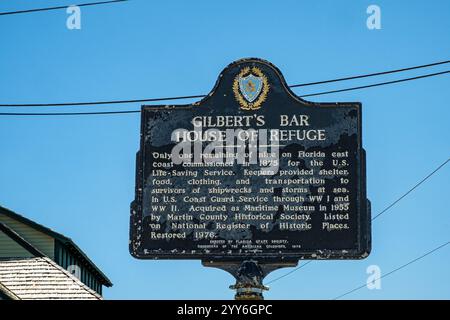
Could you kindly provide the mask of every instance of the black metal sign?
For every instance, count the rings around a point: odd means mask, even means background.
[[[137,155],[136,196],[131,205],[130,253],[137,258],[166,259],[239,260],[251,258],[266,261],[309,259],[356,259],[368,256],[370,249],[370,206],[366,197],[365,156],[361,141],[361,103],[312,103],[301,99],[288,88],[280,71],[269,62],[258,59],[243,59],[229,65],[220,75],[214,88],[208,96],[199,102],[187,105],[142,106],[141,119],[141,146]]]

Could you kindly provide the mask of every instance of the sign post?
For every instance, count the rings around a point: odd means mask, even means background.
[[[252,58],[236,61],[223,70],[210,94],[199,102],[186,105],[143,106],[141,116],[141,146],[137,154],[136,195],[131,207],[130,253],[138,259],[200,259],[204,266],[220,268],[229,272],[236,278],[236,299],[262,299],[262,292],[267,289],[262,282],[265,276],[275,269],[295,266],[301,259],[361,259],[369,256],[371,245],[370,204],[366,197],[365,152],[362,147],[361,103],[312,103],[299,98],[288,87],[280,71],[267,61]]]

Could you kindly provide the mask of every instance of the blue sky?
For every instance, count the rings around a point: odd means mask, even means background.
[[[67,30],[65,10],[6,16],[0,16],[0,103],[23,103],[147,98],[208,93],[220,71],[229,63],[242,57],[258,57],[269,60],[280,68],[288,83],[292,84],[404,67],[448,59],[450,55],[450,1],[251,1],[152,1],[136,0],[125,3],[82,8],[82,30]],[[114,287],[104,291],[106,299],[228,299],[234,295],[227,287],[235,281],[224,271],[203,268],[199,261],[142,261],[133,259],[128,252],[129,204],[134,197],[135,157],[139,142],[139,114],[126,115],[71,117],[0,117],[0,204],[69,236],[97,263],[112,280]],[[363,103],[363,141],[367,154],[368,196],[372,202],[372,212],[376,214],[396,199],[450,156],[450,134],[449,125],[450,75],[444,75],[395,85],[316,97],[312,101],[358,101]],[[329,299],[365,283],[367,278],[366,267],[378,264],[383,274],[449,240],[450,222],[448,205],[450,166],[446,166],[436,175],[373,223],[373,250],[369,258],[361,261],[317,261],[271,285],[266,297],[272,299]],[[382,290],[362,289],[346,297],[357,299],[387,299],[450,298],[450,246],[382,280]],[[449,65],[398,75],[296,89],[297,95],[446,70]],[[66,1],[1,1],[0,11],[6,11],[71,3]],[[368,30],[366,9],[372,3],[381,7],[382,30]],[[117,106],[63,107],[58,111],[139,109],[139,103]],[[17,110],[9,108],[1,111],[56,111],[52,108]],[[285,268],[268,276],[268,281],[290,270]]]

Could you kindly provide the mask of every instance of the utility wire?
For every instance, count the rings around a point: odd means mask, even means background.
[[[152,102],[174,100],[178,100],[199,98],[203,98],[207,95],[192,95],[188,96],[180,96],[174,97],[154,98],[145,99],[123,100],[102,101],[84,102],[79,102],[57,103],[25,104],[0,104],[0,107],[47,107],[70,106],[74,106],[93,105],[116,104],[136,103],[141,102]]]
[[[314,261],[312,260],[310,260],[302,264],[289,272],[288,272],[285,274],[266,283],[266,285],[268,285],[281,279],[302,268]]]
[[[135,100],[119,100],[113,101],[85,102],[54,104],[0,104],[0,107],[40,107],[63,106],[84,105],[107,104],[121,103],[144,102],[152,101],[173,100],[177,99],[200,98],[205,96],[199,96],[189,96],[166,98],[145,99]],[[408,78],[385,82],[376,83],[371,85],[354,87],[343,89],[316,93],[304,95],[299,96],[301,97],[305,97],[322,95],[346,91],[357,90],[391,84],[415,80],[440,75],[450,73],[450,70],[446,71]],[[0,113],[0,116],[46,116],[55,115],[59,116],[66,115],[89,115],[114,114],[135,113],[139,113],[141,110],[127,110],[123,111],[116,111],[94,112],[71,112],[49,113],[18,113],[4,112]]]
[[[387,71],[373,73],[353,76],[340,78],[321,81],[307,83],[292,85],[290,86],[291,88],[308,86],[315,85],[337,82],[351,80],[364,78],[395,73],[424,68],[450,63],[450,60],[445,60],[447,61],[443,61],[427,64],[404,68],[400,69],[396,69]]]
[[[437,172],[449,162],[450,162],[450,158],[449,158],[440,165],[433,171],[415,185],[399,198],[392,203],[374,217],[373,216],[372,221],[374,220],[387,211],[413,191]],[[272,283],[281,279],[293,273],[302,267],[313,261],[314,260],[311,260],[306,263],[301,266],[300,266],[273,280],[266,284]]]
[[[207,97],[204,95],[190,95],[188,96],[180,96],[159,98],[139,99],[128,99],[105,101],[81,102],[53,103],[41,103],[19,104],[0,104],[0,107],[45,107],[68,106],[96,105],[111,104],[119,104],[143,102],[151,102],[188,99],[201,98]],[[291,88],[314,85],[317,84],[342,81],[367,77],[410,70],[415,69],[450,63],[450,60],[400,69],[381,72],[363,75],[360,75],[344,78],[299,84],[290,85]],[[322,92],[303,95],[302,97],[308,97],[340,92],[355,90],[402,82],[440,75],[450,72],[450,70],[440,72],[409,78],[373,84],[365,86],[354,87],[343,89]]]
[[[23,10],[6,12],[0,12],[0,16],[5,15],[10,15],[26,13],[31,13],[35,12],[46,11],[64,9],[69,7],[69,5],[65,5],[67,6],[57,6],[53,7],[39,8]],[[112,0],[110,1],[105,1],[89,3],[85,3],[74,5],[75,6],[81,7],[88,6],[100,5],[112,3],[122,2],[129,1],[127,0]]]
[[[374,280],[375,281],[379,280],[392,274],[416,262],[437,251],[441,249],[450,244],[450,241],[447,242],[418,257],[399,267],[389,272]],[[363,288],[368,284],[364,284],[336,297],[332,300],[337,300],[345,296]]]
[[[368,85],[353,87],[342,89],[335,90],[316,93],[303,95],[300,97],[308,97],[322,95],[341,92],[363,89],[380,86],[404,82],[414,80],[430,77],[441,75],[445,74],[450,73],[450,69],[445,71],[435,73],[427,74],[419,76],[407,78],[396,80],[384,82],[377,83]]]
[[[372,219],[372,221],[376,219],[391,208],[400,201],[413,191],[437,172],[443,167],[450,161],[450,158],[444,162],[440,165],[433,171],[415,185],[405,193],[399,198],[375,216]]]
[[[121,111],[109,111],[87,112],[67,112],[35,113],[0,113],[0,116],[68,116],[89,115],[101,115],[122,114],[139,113],[142,111],[138,110],[125,110]]]

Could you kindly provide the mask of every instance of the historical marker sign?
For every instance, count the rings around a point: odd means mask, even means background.
[[[312,103],[297,97],[288,87],[279,70],[268,62],[257,59],[245,59],[230,64],[221,74],[212,92],[200,102],[184,105],[143,106],[141,118],[141,146],[137,156],[136,197],[131,206],[130,253],[137,258],[166,259],[240,260],[250,258],[262,261],[312,259],[364,258],[370,253],[370,206],[366,197],[365,156],[361,141],[361,103]]]

